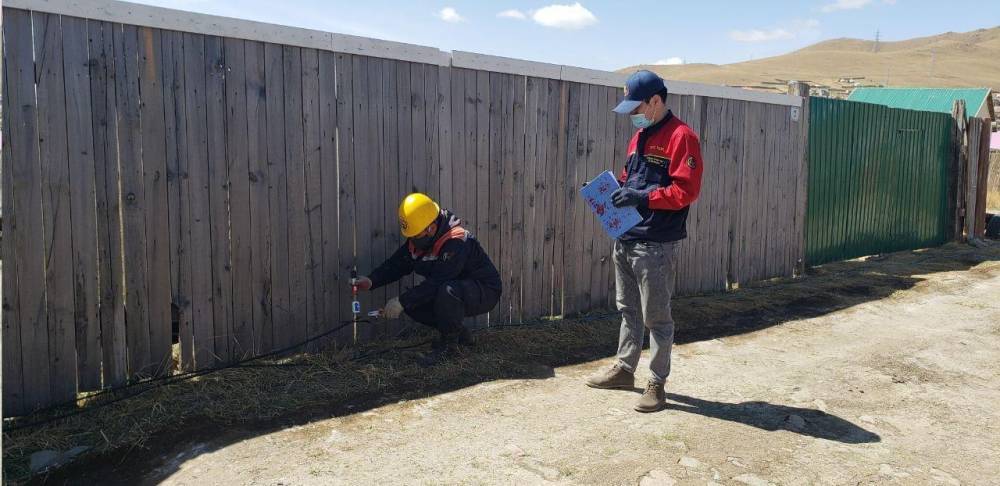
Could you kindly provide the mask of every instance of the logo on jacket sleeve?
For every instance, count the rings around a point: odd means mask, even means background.
[[[693,170],[696,166],[696,162],[694,157],[693,156],[689,156],[686,161],[686,165]]]

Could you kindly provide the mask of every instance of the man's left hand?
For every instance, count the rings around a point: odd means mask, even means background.
[[[395,319],[399,317],[403,311],[403,307],[399,301],[399,297],[396,297],[387,302],[383,310],[383,314],[385,318],[390,319]]]
[[[617,190],[611,194],[612,203],[616,208],[637,206],[641,206],[645,207],[648,203],[648,192],[625,187]]]

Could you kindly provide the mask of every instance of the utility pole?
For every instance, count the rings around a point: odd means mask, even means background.
[[[880,32],[877,28],[875,39],[875,42],[873,48],[873,52],[878,54],[879,50],[880,36]]]

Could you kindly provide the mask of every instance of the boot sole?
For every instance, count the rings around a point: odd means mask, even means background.
[[[634,407],[634,410],[641,413],[651,413],[661,411],[665,409],[667,404],[663,403],[655,408],[648,409],[644,408],[637,407],[639,406]]]
[[[596,389],[615,390],[630,390],[634,389],[634,384],[624,384],[618,385],[604,386],[596,384],[589,382],[584,382],[588,387]]]

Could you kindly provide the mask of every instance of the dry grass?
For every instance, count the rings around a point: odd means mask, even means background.
[[[1000,27],[963,33],[949,33],[897,42],[882,42],[878,53],[873,52],[873,42],[853,39],[837,39],[822,42],[784,55],[727,65],[695,64],[672,66],[641,66],[653,70],[669,79],[718,84],[747,86],[780,79],[808,80],[812,84],[838,85],[837,78],[850,76],[866,78],[865,82],[901,86],[942,87],[990,87],[996,90],[1000,89],[1000,63],[991,61],[1000,58]],[[640,67],[634,66],[621,70],[630,72]]]
[[[156,389],[131,399],[43,426],[4,434],[3,462],[4,478],[17,480],[29,477],[28,460],[32,452],[46,449],[63,450],[80,445],[92,447],[91,454],[148,447],[151,438],[184,430],[196,424],[210,424],[217,427],[235,424],[258,424],[280,418],[319,416],[340,405],[391,396],[399,397],[418,396],[431,386],[471,384],[492,379],[538,375],[538,360],[556,363],[567,358],[560,350],[592,348],[593,343],[611,343],[615,334],[610,320],[593,320],[584,325],[571,321],[558,321],[546,327],[544,340],[538,340],[538,328],[512,328],[480,334],[476,352],[442,366],[423,368],[416,364],[417,350],[378,354],[368,359],[352,360],[355,356],[385,350],[386,343],[353,349],[332,349],[316,355],[299,355],[262,366],[229,369]],[[425,342],[430,335],[418,334],[388,344],[394,346],[405,346]],[[42,415],[6,422],[7,427],[46,418]]]
[[[318,355],[300,355],[270,364],[278,366],[231,369],[159,388],[131,399],[41,427],[4,434],[3,471],[7,481],[27,478],[29,454],[42,449],[65,450],[78,444],[93,447],[89,455],[113,452],[116,456],[135,449],[164,447],[193,433],[210,433],[228,430],[234,425],[253,430],[360,411],[388,402],[425,396],[497,379],[545,378],[552,375],[552,367],[604,358],[613,354],[618,334],[617,317],[601,313],[584,318],[548,321],[543,325],[500,329],[480,333],[473,353],[443,365],[427,369],[415,364],[416,350],[383,353],[357,360],[351,357],[392,347],[423,342],[429,336],[418,333],[391,343],[381,343],[356,349],[330,349]],[[946,271],[963,270],[985,263],[1000,265],[1000,245],[980,249],[953,244],[937,249],[893,254],[889,256],[829,264],[810,270],[803,279],[779,279],[753,284],[731,293],[678,298],[673,311],[678,324],[679,343],[743,333],[793,320],[825,314],[871,300],[892,297],[894,293],[919,286],[930,292],[933,288],[923,275]],[[21,419],[34,422],[38,416]]]

